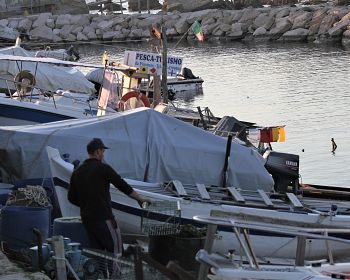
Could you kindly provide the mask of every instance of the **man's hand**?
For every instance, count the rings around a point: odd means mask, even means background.
[[[139,204],[141,208],[145,208],[145,206],[151,205],[151,200],[146,198],[140,198],[140,200],[138,200],[138,204]]]
[[[151,200],[147,198],[145,198],[141,196],[134,190],[133,190],[131,194],[129,196],[136,200],[142,209],[142,205],[145,203],[151,204]]]

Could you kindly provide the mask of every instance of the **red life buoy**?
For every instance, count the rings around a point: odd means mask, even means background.
[[[133,91],[131,91],[124,95],[123,95],[119,102],[118,107],[120,110],[124,111],[124,106],[125,102],[129,100],[129,99],[134,97],[135,98],[139,101],[143,101],[142,102],[144,105],[144,107],[150,107],[150,103],[147,97],[143,94],[139,92]]]

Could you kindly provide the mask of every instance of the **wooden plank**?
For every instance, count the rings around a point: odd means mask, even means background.
[[[200,195],[202,199],[206,200],[210,200],[210,196],[206,189],[205,185],[203,184],[196,183],[196,186]]]
[[[187,196],[187,193],[183,186],[181,182],[177,180],[173,180],[172,182],[179,196]]]
[[[290,201],[293,205],[294,207],[298,208],[302,208],[303,206],[302,204],[296,196],[292,193],[286,193],[287,196]]]
[[[229,192],[237,202],[241,202],[244,203],[245,201],[245,200],[242,196],[237,190],[237,189],[233,187],[229,187],[227,188]]]
[[[273,202],[271,200],[263,190],[259,189],[258,188],[258,192],[259,194],[262,198],[264,202],[267,206],[272,207],[274,206]]]

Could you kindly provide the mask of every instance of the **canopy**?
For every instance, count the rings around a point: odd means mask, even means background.
[[[3,178],[7,174],[12,174],[12,179],[46,177],[50,175],[45,146],[50,146],[58,149],[63,157],[71,161],[78,160],[82,162],[87,156],[86,145],[94,137],[102,138],[105,145],[111,149],[105,151],[105,161],[115,168],[122,177],[149,182],[163,182],[176,179],[185,184],[201,183],[207,185],[222,186],[222,182],[227,140],[184,122],[150,109],[140,108],[134,110],[97,117],[18,127],[0,127],[0,168],[3,173]],[[265,161],[259,153],[253,148],[242,145],[239,140],[234,140],[231,147],[227,173],[227,184],[241,189],[262,189],[269,192],[273,187],[273,179],[264,166]]]
[[[49,58],[35,58],[32,53],[18,46],[11,47],[0,49],[0,74],[11,74],[14,78],[21,70],[27,70],[36,77],[36,86],[41,89],[54,92],[59,89],[62,89],[77,92],[91,94],[95,92],[94,84],[87,80],[83,73],[73,68],[60,66],[60,60]],[[61,62],[66,65],[80,65],[77,63]]]

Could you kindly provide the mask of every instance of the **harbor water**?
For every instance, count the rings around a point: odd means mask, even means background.
[[[175,43],[169,43],[169,54],[183,58],[183,66],[190,68],[195,75],[204,78],[203,95],[189,95],[175,101],[181,106],[190,108],[207,107],[217,116],[231,115],[241,120],[255,122],[262,126],[285,125],[286,143],[274,143],[273,148],[278,151],[300,155],[300,166],[301,182],[308,183],[350,187],[350,131],[348,127],[350,120],[350,51],[334,45],[330,46],[301,44],[255,44],[206,42],[202,44],[193,43],[193,45],[183,44],[174,48]],[[124,50],[149,50],[149,44],[124,44],[111,46],[80,46],[79,50],[83,62],[100,63],[103,51],[107,50],[112,61],[123,61]],[[332,153],[331,137],[338,145],[336,152]]]

